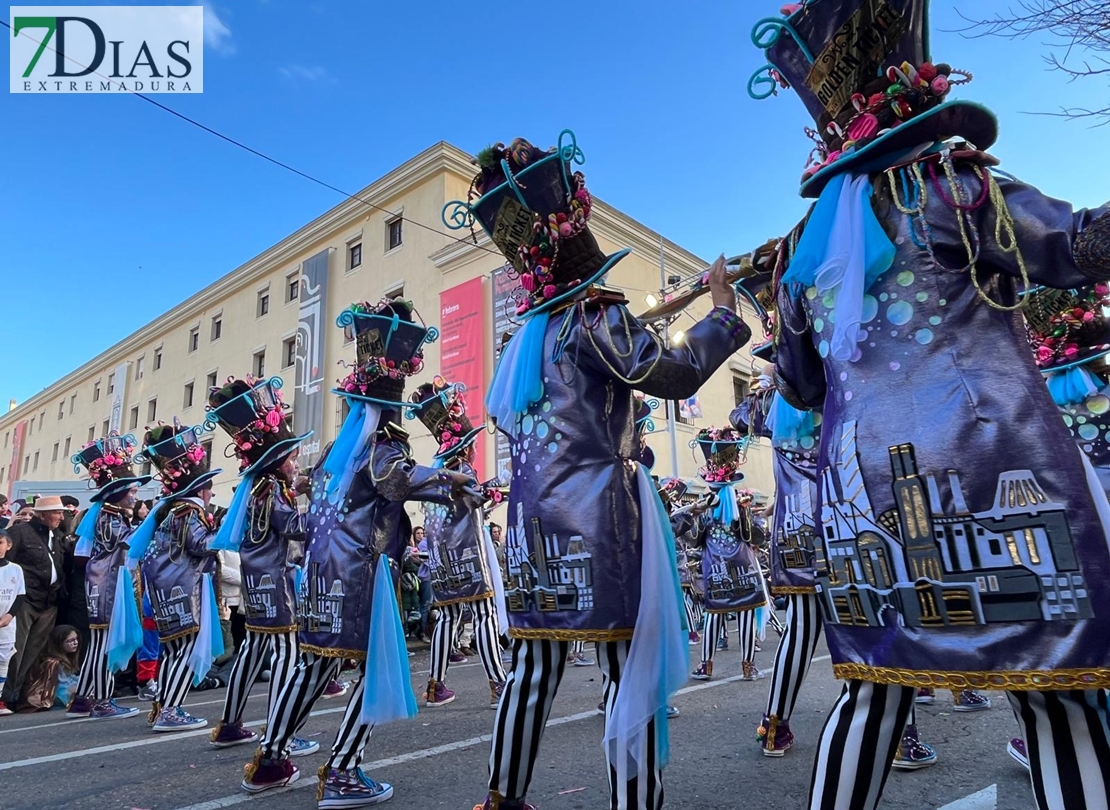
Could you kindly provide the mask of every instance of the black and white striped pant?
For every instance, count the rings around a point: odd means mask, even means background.
[[[777,648],[769,692],[766,715],[776,717],[783,722],[788,722],[794,709],[800,689],[809,669],[821,632],[822,625],[816,595],[808,593],[792,593],[787,596],[788,603],[785,630]]]
[[[245,639],[238,651],[229,679],[221,720],[224,725],[241,723],[245,711],[251,688],[265,668],[270,670],[268,705],[273,703],[280,685],[290,679],[299,657],[299,649],[297,631],[293,630],[282,633],[264,633],[248,629]]]
[[[565,669],[569,643],[564,641],[513,639],[513,662],[496,715],[491,749],[489,789],[491,793],[513,801],[524,799],[531,780],[544,728]],[[648,740],[649,760],[641,765],[637,774],[628,774],[625,763],[609,764],[610,810],[659,810],[663,801],[662,772],[655,763],[655,722],[651,721]],[[606,684],[604,689],[606,723],[610,717],[620,686],[621,676],[631,641],[597,643],[597,656]]]
[[[754,660],[756,636],[756,609],[739,611],[738,615],[740,652],[742,661],[749,662]],[[706,611],[706,627],[702,636],[702,662],[712,661],[717,647],[718,638],[722,628],[727,628],[726,614]]]
[[[288,679],[280,685],[269,707],[267,725],[261,744],[262,757],[266,758],[285,757],[292,737],[304,724],[314,704],[319,698],[329,681],[339,676],[342,658],[320,656],[316,653],[304,651]],[[374,726],[360,723],[363,699],[362,679],[365,673],[365,662],[360,662],[360,674],[356,683],[352,683],[350,696],[326,766],[347,771],[360,764],[366,744],[370,738]]]
[[[683,588],[684,602],[689,629],[691,632],[698,631],[701,626],[703,617],[703,611],[701,603],[692,590]]]
[[[108,700],[112,697],[114,689],[114,676],[109,669],[107,652],[108,628],[90,628],[91,640],[86,656],[82,664],[78,683],[75,694],[97,703]]]
[[[433,630],[431,649],[431,677],[440,682],[444,682],[447,674],[452,643],[458,629],[461,625],[465,608],[469,606],[474,618],[474,640],[488,679],[499,683],[505,681],[506,675],[501,661],[497,618],[492,598],[466,603],[456,603],[438,606],[439,615]]]
[[[162,641],[158,672],[159,702],[163,708],[182,707],[191,688],[194,674],[189,664],[189,659],[200,635],[196,632],[168,641]]]
[[[1105,775],[1104,763],[1110,761],[1110,732],[1105,691],[1061,691],[1057,692],[1015,692],[1007,693],[1029,752],[1033,788],[1038,810],[1105,810],[1110,804],[1110,786]],[[872,810],[877,806],[907,719],[911,719],[916,688],[849,681],[829,716],[821,735],[811,783],[810,810]]]

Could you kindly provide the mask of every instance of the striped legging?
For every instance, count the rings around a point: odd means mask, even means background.
[[[703,613],[702,605],[691,590],[687,589],[683,589],[684,601],[688,626],[691,632],[696,632],[701,628]]]
[[[787,596],[788,604],[785,631],[780,640],[776,653],[765,715],[775,717],[782,722],[788,722],[794,709],[800,689],[809,669],[821,632],[822,627],[816,595],[811,593],[792,593]]]
[[[1038,810],[1106,810],[1110,804],[1110,789],[1103,765],[1110,760],[1110,730],[1105,691],[1055,691],[1051,692],[1013,692],[1007,693],[1029,752],[1032,786]],[[810,810],[872,810],[877,806],[916,695],[915,687],[892,686],[860,681],[849,681],[829,716],[821,736],[811,782]]]
[[[750,662],[754,660],[756,636],[756,609],[738,611],[739,637],[741,660],[745,662]],[[702,637],[702,662],[712,661],[717,647],[718,637],[723,626],[727,628],[726,618],[727,614],[707,611],[705,628]]]
[[[513,663],[495,719],[491,749],[489,790],[491,795],[515,801],[524,799],[531,780],[544,728],[548,720],[552,704],[565,670],[569,644],[564,641],[513,639]],[[629,773],[626,762],[608,763],[611,810],[659,810],[663,801],[662,773],[655,761],[654,719],[648,727],[648,760],[641,764],[635,774]],[[608,722],[620,687],[621,676],[631,641],[597,643],[597,656],[606,684],[604,691],[606,723]]]
[[[452,642],[461,623],[464,610],[468,605],[474,617],[474,639],[488,679],[497,683],[504,682],[506,675],[501,661],[497,618],[492,599],[483,599],[467,603],[455,603],[438,606],[439,614],[433,631],[431,649],[431,677],[442,684],[446,679]]]
[[[75,695],[90,699],[94,704],[112,699],[114,688],[114,675],[109,669],[107,652],[108,628],[90,628],[91,640],[86,656],[82,664]]]
[[[291,678],[299,657],[299,644],[296,630],[279,633],[266,633],[248,629],[246,638],[238,651],[230,676],[221,719],[221,723],[225,725],[240,723],[245,711],[251,688],[265,668],[272,672],[269,683],[268,705],[274,703],[280,685]]]
[[[200,635],[196,632],[167,641],[163,641],[159,663],[158,679],[159,691],[159,704],[164,708],[173,708],[182,706],[190,690],[194,674],[189,664],[189,659]]]

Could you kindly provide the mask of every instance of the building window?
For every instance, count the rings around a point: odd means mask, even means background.
[[[35,451],[34,455],[33,466],[33,471],[37,472],[39,464],[39,458],[40,454],[39,451]]]
[[[67,437],[65,440],[64,449],[63,453],[65,458],[69,459],[71,448],[71,437]]]
[[[4,467],[0,467],[0,484],[3,484],[4,480],[5,469]]]
[[[211,341],[219,340],[222,334],[222,315],[218,315],[212,318],[211,327]]]
[[[76,396],[76,392],[70,396],[69,410],[69,414],[73,415],[75,408]]]
[[[55,442],[53,446],[52,457],[52,462],[56,462],[58,459],[60,448],[60,442]]]
[[[189,335],[188,352],[191,353],[196,351],[199,347],[199,327],[194,327],[190,329]]]
[[[194,389],[194,382],[191,381],[185,384],[184,389],[183,408],[187,409],[193,405]]]
[[[93,442],[95,439],[95,425],[89,427],[88,433],[88,437],[87,442]]]
[[[22,472],[25,476],[29,470],[30,459],[30,455],[26,455],[24,459],[23,465]]]
[[[141,470],[140,474],[145,476],[151,474],[151,461],[144,461],[141,466]]]
[[[99,401],[101,394],[101,385],[99,380],[94,383],[93,400],[95,402]]]
[[[114,393],[115,375],[114,373],[109,375],[108,382],[108,393],[110,394]]]
[[[212,371],[207,375],[206,380],[206,386],[208,391],[216,387],[217,383],[217,371]]]
[[[210,464],[212,459],[213,442],[210,440],[202,443],[202,449],[204,450],[205,456],[209,461]]]
[[[162,366],[162,348],[157,348],[154,353],[154,357],[153,370],[158,371]]]
[[[129,422],[129,429],[134,430],[138,428],[139,412],[139,406],[134,406],[130,409]]]
[[[135,380],[137,381],[143,379],[144,373],[145,355],[138,358],[135,365]]]
[[[387,223],[387,250],[392,250],[402,246],[402,225],[403,221],[400,217]]]
[[[253,356],[253,373],[255,377],[262,378],[265,374],[265,350],[257,351]]]
[[[258,293],[256,317],[262,317],[268,314],[269,310],[269,292],[267,290]]]
[[[749,381],[738,376],[733,376],[732,382],[733,384],[734,404],[737,408],[747,397],[750,390]]]
[[[102,425],[101,435],[106,437],[109,433],[110,428],[110,424],[109,420],[105,420]]]
[[[283,341],[282,357],[282,368],[288,368],[294,365],[296,357],[296,353],[297,341],[296,337],[291,337]]]
[[[59,421],[64,418],[65,406],[65,402],[64,400],[59,402],[58,419]]]
[[[361,266],[362,260],[362,244],[360,242],[349,246],[348,251],[348,270],[353,270]]]
[[[335,427],[337,436],[350,411],[350,406],[346,397],[339,397],[337,401],[336,410],[336,422]]]
[[[148,414],[147,418],[148,422],[153,424],[156,420],[157,416],[157,398],[153,398],[148,401]]]
[[[300,285],[300,279],[299,274],[293,274],[287,278],[286,303],[291,302],[299,299]]]
[[[6,431],[4,437],[4,447],[7,448],[8,446],[9,441],[10,431]]]
[[[32,416],[29,421],[29,425],[28,434],[29,435],[33,434],[34,428],[35,418],[36,417]]]
[[[405,291],[403,283],[401,283],[385,291],[384,297],[391,300],[404,298],[404,293]]]

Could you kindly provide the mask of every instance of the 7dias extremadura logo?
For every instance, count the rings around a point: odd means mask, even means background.
[[[199,6],[84,6],[76,7],[11,7],[10,92],[15,93],[201,93],[203,89],[203,8]]]

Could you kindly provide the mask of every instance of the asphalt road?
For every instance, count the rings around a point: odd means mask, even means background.
[[[253,747],[214,750],[207,745],[207,730],[167,735],[150,732],[143,718],[108,721],[67,720],[59,711],[0,718],[0,809],[25,810],[63,806],[69,810],[204,810],[240,806],[287,810],[315,808],[315,770],[327,759],[324,752],[296,760],[303,778],[290,788],[250,797],[237,787]],[[840,690],[821,645],[792,722],[798,744],[782,759],[763,758],[755,741],[769,682],[741,683],[734,636],[733,650],[717,653],[715,681],[690,683],[674,700],[682,715],[671,721],[672,762],[665,773],[666,805],[707,810],[746,808],[805,808],[814,745],[827,712]],[[391,807],[469,809],[483,799],[493,714],[482,668],[475,660],[452,669],[447,683],[459,694],[453,705],[421,711],[416,719],[377,729],[366,751],[364,768],[374,777],[397,788]],[[917,772],[892,772],[881,807],[909,810],[1030,810],[1033,799],[1026,772],[1005,754],[1005,744],[1017,729],[1003,695],[991,693],[994,709],[976,714],[956,714],[943,704],[918,707],[923,739],[937,747],[940,762]],[[607,790],[600,741],[602,718],[596,713],[601,679],[597,667],[568,669],[552,712],[529,798],[543,810],[608,807]],[[319,702],[303,733],[329,748],[346,699]],[[224,690],[193,693],[189,710],[216,724]],[[245,718],[256,728],[265,718],[265,684],[258,684]],[[411,660],[418,691],[427,676],[428,652],[420,651]],[[757,661],[769,669],[777,637],[771,635]]]

